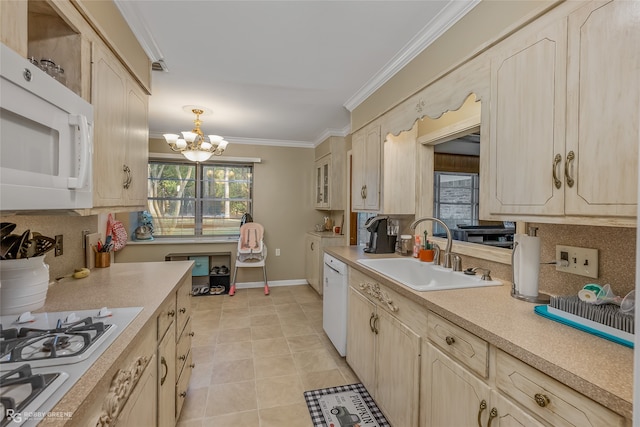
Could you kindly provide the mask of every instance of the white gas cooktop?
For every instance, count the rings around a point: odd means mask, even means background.
[[[42,313],[32,313],[21,315],[10,315],[0,316],[0,323],[4,332],[12,329],[21,335],[29,328],[28,344],[20,346],[18,361],[9,361],[11,356],[6,354],[0,355],[0,374],[4,374],[26,364],[30,365],[33,374],[58,374],[55,380],[36,398],[18,413],[13,415],[8,425],[29,427],[37,425],[72,387],[143,309],[142,307],[130,307],[126,308],[115,308]],[[57,338],[46,337],[39,340],[39,331],[30,331],[33,329],[44,330],[67,330],[69,337],[65,337],[66,342],[61,345]],[[89,323],[91,344],[84,349],[80,350],[83,333],[76,333],[75,327],[83,328]],[[54,348],[58,357],[49,357],[50,353],[47,347]],[[8,388],[3,388],[2,394],[9,396],[13,391]],[[53,414],[55,415],[72,417],[72,414]]]

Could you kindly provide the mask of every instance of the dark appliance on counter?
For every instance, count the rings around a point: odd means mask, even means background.
[[[369,253],[374,253],[378,254],[385,253],[391,253],[395,252],[395,248],[397,237],[397,235],[388,235],[388,216],[377,216],[367,220],[365,227],[370,233],[370,238],[368,247],[364,249],[364,252]]]

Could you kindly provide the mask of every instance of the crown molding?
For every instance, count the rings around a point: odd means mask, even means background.
[[[283,147],[304,148],[314,148],[314,143],[310,141],[281,140],[254,138],[232,137],[224,137],[231,144],[259,145]],[[149,139],[159,139],[164,140],[163,133],[149,132]]]
[[[127,23],[145,52],[152,62],[157,62],[164,59],[164,56],[154,38],[148,28],[148,26],[139,11],[134,2],[127,0],[113,0],[116,6]]]
[[[254,138],[230,137],[225,137],[225,139],[229,141],[230,144],[263,145],[283,147],[306,148],[314,148],[320,144],[328,138],[333,136],[344,137],[350,134],[351,130],[351,126],[349,122],[343,129],[328,128],[322,132],[320,136],[313,141],[302,141],[280,140]],[[160,133],[153,132],[149,134],[149,138],[154,139],[164,139],[163,134]]]
[[[336,129],[328,128],[313,142],[313,146],[315,147],[322,143],[328,138],[333,136],[344,137],[351,133],[351,126],[349,122],[344,128],[340,129]]]
[[[481,0],[471,0],[469,1],[450,1],[440,13],[424,26],[420,33],[415,36],[373,77],[357,92],[345,102],[344,107],[351,112],[370,96],[419,54],[430,45],[452,26],[478,4]]]

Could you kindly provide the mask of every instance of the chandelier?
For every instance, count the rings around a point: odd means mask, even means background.
[[[170,148],[174,151],[179,152],[190,161],[201,162],[208,160],[212,155],[220,156],[228,145],[228,141],[224,140],[223,137],[216,135],[209,135],[207,140],[204,136],[200,128],[201,122],[200,117],[205,111],[194,107],[191,112],[197,116],[194,121],[195,127],[192,131],[181,131],[183,138],[176,134],[165,134],[163,135]]]

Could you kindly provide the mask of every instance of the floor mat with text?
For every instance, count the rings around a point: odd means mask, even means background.
[[[304,395],[314,427],[392,427],[377,406],[375,402],[361,383],[308,391],[304,391]]]

